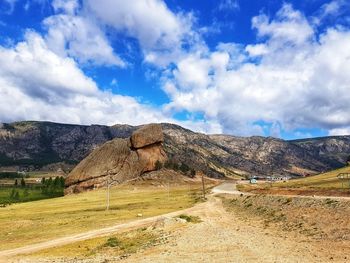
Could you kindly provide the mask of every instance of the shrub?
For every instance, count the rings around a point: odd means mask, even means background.
[[[25,187],[26,184],[24,178],[22,176],[21,183],[21,187]]]
[[[190,170],[189,166],[187,164],[183,163],[182,162],[179,168],[181,172],[186,173]]]
[[[196,173],[197,172],[193,169],[191,169],[191,174],[190,172],[192,178],[193,177],[194,177]]]
[[[18,173],[16,172],[0,172],[0,179],[14,179],[19,177]]]
[[[191,216],[184,214],[179,215],[178,217],[187,221],[188,222],[193,223],[197,223],[202,222],[200,218],[197,216]]]
[[[121,241],[116,238],[116,237],[110,237],[110,239],[109,237],[104,245],[105,246],[111,247],[115,247],[120,246],[121,242]]]
[[[155,168],[156,170],[160,170],[163,166],[163,165],[158,159],[155,164]]]

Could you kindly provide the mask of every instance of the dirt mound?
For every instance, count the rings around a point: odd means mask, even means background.
[[[81,192],[86,190],[99,188],[107,185],[107,179],[110,183],[117,184],[122,183],[137,178],[144,173],[155,170],[157,161],[163,163],[167,158],[162,146],[163,139],[160,125],[153,124],[147,125],[134,132],[132,136],[133,140],[127,139],[115,139],[107,142],[96,149],[76,166],[66,179],[66,194]]]

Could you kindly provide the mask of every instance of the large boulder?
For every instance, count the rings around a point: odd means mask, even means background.
[[[161,144],[152,144],[154,145],[149,145],[143,148],[140,148],[136,150],[140,163],[142,163],[143,170],[142,171],[143,173],[146,172],[154,171],[156,169],[156,165],[157,161],[158,161],[162,163],[166,162],[167,156]]]
[[[131,141],[132,147],[136,148],[136,149],[140,148],[157,143],[160,143],[164,141],[164,138],[162,129],[161,125],[157,124],[150,124],[142,127],[134,132],[131,136]]]
[[[106,186],[108,180],[114,184],[118,184],[135,179],[142,175],[143,173],[155,170],[157,161],[162,163],[166,161],[167,157],[163,149],[162,142],[163,135],[160,125],[153,124],[144,126],[139,130],[135,131],[132,136],[136,142],[137,148],[130,139],[116,139],[109,141],[97,148],[92,152],[76,166],[68,176],[65,183],[66,185],[65,194],[75,193]],[[148,132],[157,132],[156,136],[149,135]]]

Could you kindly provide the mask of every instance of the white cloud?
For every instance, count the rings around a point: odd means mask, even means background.
[[[71,123],[82,123],[86,124],[95,123],[111,124],[118,123],[124,123],[137,124],[168,119],[158,110],[146,105],[141,104],[133,98],[100,91],[94,81],[85,75],[77,66],[73,59],[60,57],[49,50],[43,38],[34,32],[28,32],[23,42],[19,43],[13,48],[0,48],[0,118],[4,121],[9,121],[26,119],[47,120]]]
[[[340,26],[329,28],[319,36],[316,23],[286,3],[273,18],[263,13],[252,19],[252,28],[256,30],[258,43],[247,45],[235,43],[220,43],[211,51],[194,27],[195,21],[194,15],[172,12],[162,0],[143,0],[127,2],[120,0],[83,1],[69,0],[54,0],[52,4],[56,14],[45,19],[43,23],[48,32],[42,36],[30,31],[24,41],[11,48],[0,47],[0,119],[6,121],[25,119],[36,119],[85,124],[94,123],[108,124],[121,123],[137,124],[158,121],[174,122],[195,130],[216,133],[224,132],[244,135],[263,134],[265,129],[270,129],[270,134],[278,136],[284,131],[292,131],[299,128],[320,128],[328,130],[330,134],[347,133],[350,122],[350,59],[350,31]],[[160,108],[151,107],[133,98],[99,90],[97,84],[79,69],[79,65],[87,63],[98,65],[125,66],[126,62],[121,59],[108,41],[106,30],[115,36],[126,35],[137,40],[144,55],[145,62],[161,67],[163,88],[171,101]],[[339,11],[338,0],[322,6],[323,15],[334,15]],[[190,116],[187,121],[177,121],[171,118],[174,113],[188,111]],[[159,71],[149,67],[149,76],[159,76]],[[110,85],[118,85],[118,79],[114,79]],[[198,113],[204,120],[192,117]],[[232,4],[237,1],[226,1],[220,3]]]
[[[51,3],[53,7],[56,12],[60,12],[61,11],[68,14],[73,15],[75,14],[79,7],[79,5],[78,0],[55,0]]]
[[[47,30],[46,41],[51,50],[52,50],[62,57],[68,55],[74,58],[81,63],[90,63],[98,65],[117,66],[125,67],[125,62],[120,57],[114,53],[114,51],[101,28],[96,23],[93,18],[84,17],[75,14],[79,8],[78,2],[74,0],[57,0],[53,2],[53,6],[56,12],[62,12],[62,13],[46,18],[43,22],[43,24]]]
[[[145,57],[145,61],[160,66],[165,66],[169,63],[177,59],[182,53],[182,44],[192,42],[197,37],[197,33],[191,30],[193,18],[191,14],[175,13],[170,10],[162,0],[143,0],[135,1],[113,0],[103,0],[99,1],[89,0],[85,0],[85,12],[94,16],[98,19],[100,23],[113,28],[119,32],[124,32],[131,37],[136,38],[139,42]]]
[[[315,34],[312,27],[303,14],[295,10],[289,5],[284,5],[273,19],[262,14],[252,19],[253,27],[257,29],[258,36],[262,38],[262,42],[255,45],[249,45],[242,47],[233,43],[219,46],[216,51],[203,53],[190,54],[179,62],[171,75],[164,78],[164,89],[172,101],[164,108],[169,111],[182,111],[197,112],[202,113],[207,121],[214,121],[220,124],[224,132],[246,135],[262,133],[261,127],[257,124],[261,121],[272,124],[270,132],[278,136],[282,130],[291,131],[301,128],[319,128],[331,130],[350,125],[350,74],[350,31],[340,28],[330,28],[316,40]],[[258,54],[259,60],[255,61]]]
[[[339,128],[333,129],[329,131],[329,135],[334,136],[346,135],[350,135],[350,127],[345,127],[347,128]]]
[[[126,1],[122,0],[103,0],[99,1],[87,0],[86,4],[93,13],[106,24],[111,26],[119,30],[126,30],[129,35],[137,38],[143,47],[147,49],[153,48],[157,45],[161,48],[167,48],[178,42],[183,31],[182,25],[178,17],[169,10],[163,1],[155,0]]]
[[[264,14],[257,16],[252,19],[252,24],[253,28],[257,29],[258,36],[263,37],[269,38],[270,43],[276,42],[276,45],[280,45],[281,43],[302,44],[313,36],[313,29],[303,14],[296,10],[289,4],[284,4],[282,8],[278,11],[274,20],[270,21],[268,16]]]
[[[52,6],[56,14],[45,19],[43,24],[47,31],[46,39],[50,48],[60,55],[69,55],[81,63],[92,63],[98,65],[112,65],[124,67],[128,63],[122,60],[112,47],[108,40],[107,34],[116,36],[125,35],[136,39],[143,54],[145,62],[160,67],[164,67],[184,56],[185,52],[184,46],[196,49],[200,48],[201,35],[192,29],[194,17],[191,13],[173,13],[162,0],[141,0],[129,2],[121,0],[105,0],[97,1],[87,0],[80,2],[76,0],[53,0]]]
[[[348,1],[344,0],[333,0],[328,3],[325,3],[321,8],[319,17],[321,18],[319,19],[323,19],[330,16],[336,16],[340,14],[342,12],[350,7],[350,3]]]
[[[267,46],[264,44],[257,44],[253,45],[247,45],[245,49],[248,52],[251,57],[259,56],[267,54],[268,52]]]
[[[103,124],[112,125],[118,123],[124,123],[135,125],[153,122],[172,122],[198,131],[209,132],[217,132],[221,129],[217,124],[204,121],[177,121],[173,119],[159,108],[155,108],[149,105],[141,103],[132,97],[115,94],[109,91],[101,91],[93,80],[85,75],[78,67],[77,63],[70,57],[60,57],[49,49],[44,39],[37,33],[28,30],[24,40],[11,48],[0,47],[0,121],[5,122],[11,122],[17,120],[44,120],[67,123],[82,124]],[[116,80],[112,80],[112,84],[117,84]]]

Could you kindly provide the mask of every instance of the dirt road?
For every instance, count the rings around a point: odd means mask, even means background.
[[[340,249],[337,252],[333,246],[326,246],[318,241],[312,241],[300,236],[296,236],[295,233],[282,233],[272,229],[265,229],[261,222],[257,221],[246,221],[231,213],[225,211],[219,198],[211,196],[203,210],[194,211],[191,215],[195,215],[200,216],[203,222],[189,226],[188,228],[180,230],[172,235],[170,243],[148,250],[142,253],[131,256],[126,262],[239,262],[318,262],[347,262],[344,258],[345,252]]]
[[[238,191],[236,187],[236,183],[232,182],[226,182],[217,186],[212,189],[212,193],[217,194],[230,194],[239,195],[241,194],[246,195],[246,194],[250,195],[249,193],[245,193]]]

